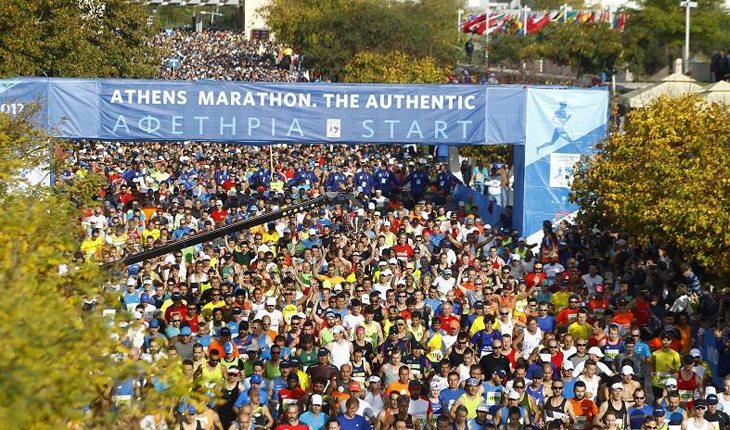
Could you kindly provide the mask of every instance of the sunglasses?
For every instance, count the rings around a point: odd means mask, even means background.
[[[645,396],[640,397],[636,396],[634,396],[634,399],[637,400],[644,400],[645,398]]]
[[[648,426],[644,426],[645,429],[650,430],[656,430],[659,428],[656,426],[650,426],[646,425]]]
[[[517,389],[523,389],[526,387],[523,385],[515,385],[514,388]]]
[[[563,386],[553,386],[552,389],[557,390],[562,390],[563,388]]]
[[[585,343],[576,343],[576,346],[579,347],[584,347],[588,345]]]

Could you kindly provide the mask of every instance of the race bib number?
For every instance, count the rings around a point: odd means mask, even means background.
[[[615,349],[607,349],[604,351],[606,356],[607,357],[611,360],[615,359],[619,354],[619,350]]]
[[[577,416],[576,419],[575,426],[574,424],[574,429],[585,429],[586,427],[586,417],[584,416]]]
[[[669,372],[657,372],[656,381],[657,386],[662,386],[666,385],[666,381],[671,377],[671,373]]]
[[[485,394],[486,403],[491,406],[499,404],[501,399],[501,392],[494,391],[490,391]]]
[[[694,391],[695,390],[679,390],[680,401],[685,403],[691,401],[693,397]]]

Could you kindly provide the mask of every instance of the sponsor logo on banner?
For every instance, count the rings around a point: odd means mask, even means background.
[[[329,138],[341,138],[341,119],[327,119],[326,132],[326,136]]]
[[[575,166],[580,160],[580,154],[551,153],[549,165],[550,166],[549,173],[550,177],[549,182],[549,186],[553,188],[570,188],[573,180]]]

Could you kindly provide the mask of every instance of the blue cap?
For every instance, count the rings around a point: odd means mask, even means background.
[[[142,293],[140,296],[140,302],[147,302],[147,304],[150,300],[149,294],[147,293]]]
[[[195,407],[193,405],[186,403],[181,403],[178,408],[178,412],[181,414],[185,414],[186,413],[190,415],[194,415],[197,412]]]
[[[466,384],[469,385],[478,386],[479,384],[479,380],[476,378],[471,377],[466,380]]]
[[[192,333],[191,329],[189,326],[185,326],[180,329],[180,335],[191,335]]]
[[[229,341],[224,343],[223,348],[225,354],[229,354],[233,353],[234,349],[234,348],[233,344]]]
[[[653,416],[656,417],[664,416],[665,414],[665,413],[664,409],[660,407],[656,407],[653,412]]]
[[[263,381],[261,376],[257,374],[253,374],[250,378],[250,383],[253,384],[262,384]]]
[[[149,323],[149,327],[154,327],[159,328],[160,326],[160,321],[157,319],[152,319]]]
[[[320,348],[318,351],[318,356],[327,356],[329,355],[329,351],[325,348]]]

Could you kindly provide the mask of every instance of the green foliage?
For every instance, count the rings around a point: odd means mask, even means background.
[[[580,9],[584,7],[585,3],[583,0],[532,0],[531,3],[529,2],[522,3],[529,6],[534,10],[555,10],[566,4],[574,9]]]
[[[603,228],[613,228],[639,237],[677,246],[687,258],[705,266],[719,274],[728,274],[730,270],[730,187],[730,108],[726,105],[708,105],[695,95],[681,98],[662,98],[646,109],[634,110],[628,114],[624,133],[614,134],[599,146],[597,155],[589,161],[580,165],[575,177],[572,200],[582,207],[581,219],[588,225]]]
[[[489,38],[489,55],[490,63],[503,65],[510,69],[520,69],[523,62],[535,58],[530,55],[534,51],[537,41],[535,35],[522,36],[521,34],[499,33]]]
[[[427,57],[416,60],[401,52],[396,51],[385,54],[370,52],[360,52],[348,63],[346,69],[345,82],[366,83],[386,83],[401,84],[424,83],[445,83],[448,74],[447,70],[438,66],[433,58]]]
[[[623,49],[620,33],[611,29],[606,23],[574,24],[552,23],[536,34],[523,36],[519,33],[514,34],[504,33],[499,34],[490,40],[490,62],[503,65],[512,69],[519,69],[522,62],[541,58],[550,60],[561,66],[570,66],[577,75],[594,74],[610,70],[622,63]]]
[[[685,9],[680,6],[677,0],[642,0],[639,9],[631,10],[623,37],[627,52],[627,58],[633,70],[640,73],[653,74],[663,67],[670,65],[673,60],[682,56],[685,32]],[[730,13],[725,9],[723,0],[698,0],[698,7],[691,10],[691,56],[697,53],[703,53],[708,56],[718,49],[730,45],[730,34],[727,30],[730,26]]]
[[[548,25],[537,37],[537,44],[532,45],[542,58],[548,59],[562,66],[570,66],[579,77],[585,74],[595,74],[612,69],[622,62],[623,49],[620,33],[611,29],[607,23],[599,23],[567,25],[557,23]]]
[[[123,359],[127,352],[113,336],[124,336],[124,331],[110,328],[109,321],[100,315],[99,308],[118,308],[118,293],[109,297],[100,287],[110,277],[100,266],[71,259],[79,244],[79,206],[89,203],[98,189],[99,177],[92,172],[78,172],[73,182],[59,188],[22,185],[18,175],[19,170],[37,167],[51,168],[48,161],[52,148],[61,152],[64,144],[33,128],[29,120],[34,112],[30,109],[16,118],[0,114],[0,217],[0,282],[3,292],[0,296],[0,335],[4,341],[0,353],[0,390],[3,400],[0,404],[0,420],[5,428],[42,429],[62,429],[74,422],[84,428],[131,428],[126,423],[138,420],[143,414],[158,413],[165,416],[188,390],[175,367],[163,372],[165,366],[181,366],[178,361],[173,364],[161,362],[154,366]],[[149,378],[158,375],[169,385],[168,391],[145,393],[145,404],[138,403],[115,414],[108,408],[113,382],[140,375]],[[82,311],[83,300],[93,298],[99,302],[97,311]],[[67,168],[60,160],[52,167]],[[84,406],[91,408],[84,414]]]
[[[412,1],[382,0],[326,0],[315,2],[304,0],[274,0],[262,11],[267,17],[269,26],[281,42],[289,44],[304,53],[307,66],[322,71],[324,75],[337,80],[344,79],[346,65],[360,52],[368,51],[383,54],[398,50],[414,58],[432,57],[440,64],[451,63],[461,51],[456,45],[454,22],[462,0],[434,0]]]
[[[87,3],[97,6],[90,8],[80,8],[76,0],[4,0],[0,4],[0,77],[19,76],[126,77],[149,77],[154,75],[157,63],[156,52],[146,45],[146,38],[156,30],[148,26],[146,8],[143,3],[124,0],[93,0]]]

